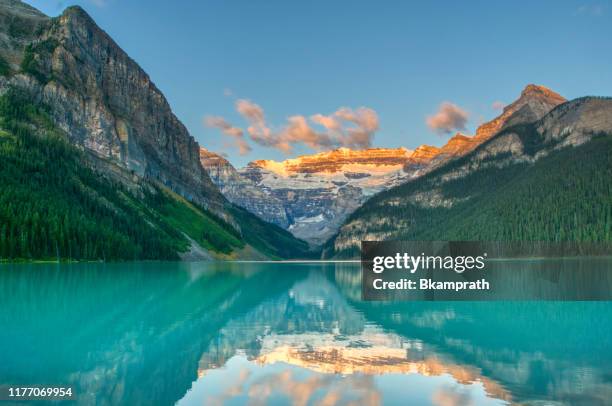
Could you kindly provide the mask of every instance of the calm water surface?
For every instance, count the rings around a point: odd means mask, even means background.
[[[365,405],[467,405],[534,404],[603,405],[612,403],[612,302],[420,302],[386,303],[361,301],[359,265],[351,264],[149,263],[122,264],[24,265],[0,265],[0,383],[24,385],[41,384],[73,385],[78,404],[179,405],[263,404],[322,405],[344,404]]]

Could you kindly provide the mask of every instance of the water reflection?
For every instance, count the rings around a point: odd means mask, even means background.
[[[612,396],[611,303],[503,303],[376,303],[360,302],[359,268],[351,264],[236,264],[133,263],[129,264],[31,265],[3,265],[0,269],[0,321],[4,327],[0,332],[0,381],[17,384],[74,384],[81,404],[316,404],[491,404],[553,402],[560,404],[605,404]]]

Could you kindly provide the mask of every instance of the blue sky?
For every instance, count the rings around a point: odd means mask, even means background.
[[[450,135],[440,134],[426,124],[426,117],[436,114],[442,102],[450,102],[467,115],[466,132],[472,133],[478,124],[499,114],[492,106],[495,102],[510,103],[527,83],[546,85],[569,99],[585,95],[612,95],[612,4],[608,1],[467,2],[327,1],[238,1],[86,0],[73,2],[30,0],[30,4],[50,15],[57,15],[68,5],[79,4],[146,70],[168,99],[174,111],[200,143],[211,150],[225,153],[237,167],[255,159],[280,159],[314,151],[309,146],[295,143],[290,153],[277,141],[261,140],[264,130],[270,130],[272,138],[285,131],[288,117],[300,115],[315,133],[324,135],[330,131],[311,121],[311,115],[320,114],[329,118],[345,116],[332,114],[345,106],[359,120],[358,108],[363,106],[375,111],[379,128],[365,131],[373,146],[413,148],[421,144],[442,145]],[[246,115],[237,113],[235,104],[241,98],[257,104],[265,113],[265,127],[255,132],[263,146],[252,140],[248,133]],[[206,116],[218,116],[244,131],[243,139],[253,150],[240,156],[235,139],[203,124]],[[331,142],[321,147],[326,148],[336,145]],[[342,124],[355,127],[350,120]]]

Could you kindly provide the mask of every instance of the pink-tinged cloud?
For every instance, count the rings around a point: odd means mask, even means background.
[[[249,100],[244,99],[240,99],[236,101],[235,105],[237,112],[243,116],[250,125],[247,129],[250,139],[263,146],[270,147],[274,147],[278,143],[276,138],[271,129],[267,126],[263,109],[257,104]]]
[[[240,99],[235,102],[236,110],[250,122],[262,123],[265,122],[265,117],[263,109],[257,104],[249,100],[244,99]]]
[[[290,153],[296,144],[302,144],[316,150],[324,150],[342,146],[354,148],[366,148],[370,146],[374,135],[379,127],[378,116],[374,110],[364,107],[354,110],[344,107],[329,115],[315,114],[308,119],[302,115],[297,115],[289,117],[286,125],[279,130],[273,131],[266,121],[265,114],[263,108],[254,102],[245,99],[241,99],[236,102],[236,111],[242,115],[249,124],[247,131],[250,140],[262,146],[275,148],[285,153]],[[313,128],[310,123],[316,124],[323,127],[324,131],[319,131]]]
[[[206,116],[205,119],[205,125],[212,128],[217,128],[221,130],[224,134],[236,137],[242,137],[243,133],[242,129],[235,127],[224,119],[223,117],[217,116]]]
[[[237,147],[240,155],[244,155],[248,154],[252,150],[248,143],[244,137],[244,133],[242,129],[235,127],[227,121],[222,117],[218,116],[207,116],[204,120],[206,126],[219,129],[223,134],[232,138],[235,146]]]
[[[323,127],[328,131],[329,143],[331,147],[367,148],[371,146],[372,140],[379,127],[379,121],[377,113],[372,109],[365,107],[361,107],[355,110],[344,107],[327,116],[319,114],[311,116],[311,121]]]
[[[434,131],[439,134],[449,134],[455,131],[465,130],[466,124],[468,120],[469,113],[451,102],[443,102],[440,106],[438,112],[426,118],[426,124]]]
[[[506,104],[501,101],[494,101],[492,104],[492,108],[495,110],[502,111]]]
[[[328,133],[318,132],[311,128],[304,116],[297,115],[289,117],[287,126],[280,131],[277,135],[278,144],[276,146],[277,148],[286,153],[291,152],[294,145],[299,144],[303,144],[315,150],[328,149],[334,146],[334,143]]]
[[[334,132],[339,132],[342,126],[339,120],[333,115],[327,116],[320,114],[316,114],[310,117],[311,121],[317,124],[322,126],[328,130]]]
[[[350,127],[345,130],[342,136],[342,145],[351,148],[366,148],[370,146],[373,137],[379,126],[379,121],[377,113],[372,109],[364,107],[361,107],[355,110],[352,110],[348,108],[341,108],[335,113],[338,117],[346,122],[353,123],[356,127]]]
[[[349,109],[349,108],[344,107],[339,109],[335,114],[343,120],[347,121],[352,122],[365,131],[370,132],[375,132],[378,128],[379,124],[378,121],[378,117],[375,111],[369,108],[361,107],[356,110]]]

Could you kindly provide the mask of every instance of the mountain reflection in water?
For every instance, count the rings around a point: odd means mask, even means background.
[[[360,404],[430,404],[434,405],[497,404],[607,404],[612,397],[611,302],[463,302],[361,302],[359,265],[351,264],[171,263],[131,263],[127,264],[7,265],[0,266],[0,298],[2,329],[0,333],[0,382],[23,385],[40,383],[74,385],[79,404],[283,404],[306,405]]]

